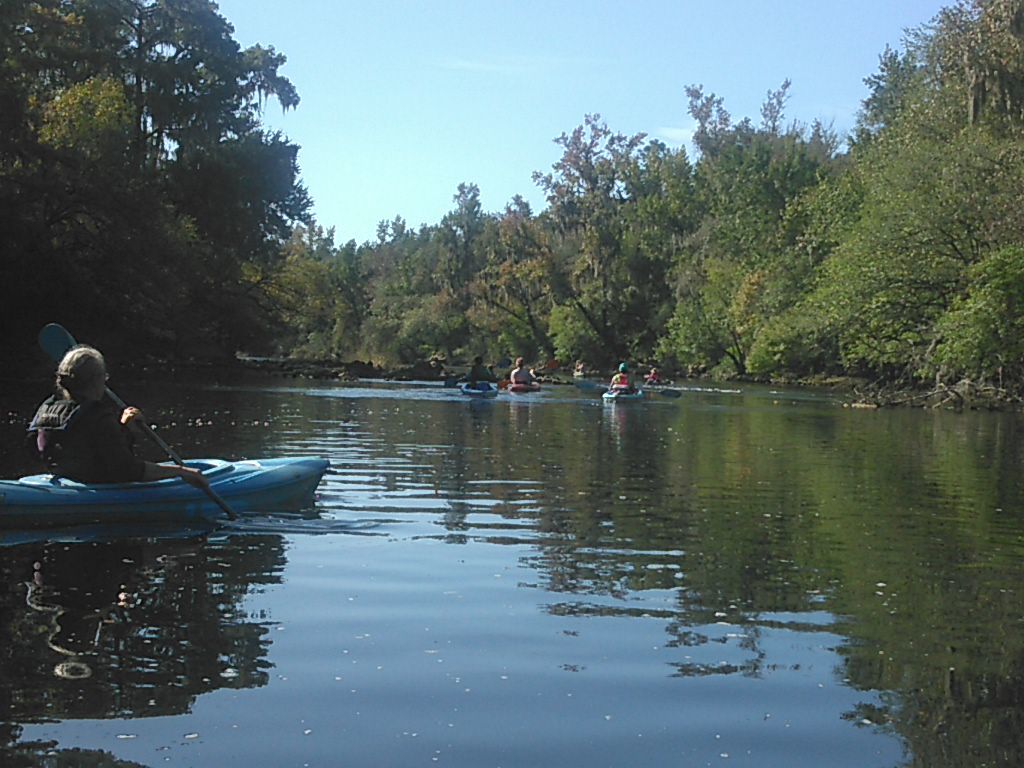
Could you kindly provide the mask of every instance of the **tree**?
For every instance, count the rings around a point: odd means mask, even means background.
[[[993,120],[1007,118],[1014,121],[1024,119],[1024,4],[1019,0],[959,0],[952,6],[944,9],[938,14],[936,28],[928,49],[931,56],[931,67],[942,86],[959,95],[964,106],[964,115],[968,123],[975,124],[987,117]]]
[[[713,94],[704,94],[703,85],[689,85],[685,89],[688,100],[688,112],[697,124],[693,141],[702,156],[713,156],[717,152],[732,128],[731,116],[724,107],[724,99]]]
[[[885,51],[879,56],[879,71],[863,80],[871,92],[862,102],[853,139],[855,144],[862,144],[881,133],[886,127],[894,124],[921,85],[923,70],[912,51],[900,52],[886,46]]]
[[[641,149],[645,135],[628,136],[612,132],[597,115],[587,115],[583,125],[555,140],[563,149],[563,155],[548,174],[534,173],[534,180],[545,190],[550,205],[547,217],[562,240],[562,247],[555,250],[557,302],[565,308],[557,317],[577,314],[591,331],[597,344],[592,349],[575,349],[568,340],[558,343],[559,330],[553,329],[557,347],[571,354],[601,360],[630,357],[632,341],[647,322],[644,313],[636,311],[638,304],[646,303],[650,286],[664,285],[664,275],[637,267],[643,252],[626,235],[628,213],[642,192],[645,171]]]
[[[467,287],[482,262],[476,250],[477,241],[484,227],[485,219],[479,197],[480,191],[476,184],[461,183],[453,200],[457,207],[442,219],[437,235],[442,254],[440,266],[442,284],[449,292],[458,297],[458,303],[468,305]]]
[[[189,352],[220,353],[254,341],[268,320],[257,282],[245,277],[245,265],[272,265],[295,223],[305,218],[311,202],[298,180],[296,148],[279,135],[261,132],[258,118],[265,98],[275,96],[286,109],[299,101],[292,85],[278,71],[285,58],[264,47],[240,51],[229,26],[209,0],[14,0],[0,10],[0,202],[6,212],[0,227],[1,254],[9,270],[0,298],[14,327],[34,328],[51,318],[53,305],[74,309],[74,323],[83,333],[102,328],[107,336],[160,338],[163,350],[187,339]]]
[[[787,212],[792,204],[816,185],[831,162],[836,143],[822,124],[816,122],[809,134],[798,124],[783,129],[783,109],[790,85],[786,80],[777,91],[769,91],[762,110],[763,126],[756,130],[747,119],[732,126],[720,98],[705,95],[699,86],[688,87],[691,114],[697,122],[701,155],[694,173],[694,189],[702,217],[692,236],[684,240],[675,263],[676,308],[660,347],[661,356],[692,365],[741,374],[748,372],[748,357],[764,327],[799,301],[811,276],[792,252],[799,229]]]
[[[554,265],[549,236],[532,215],[529,204],[516,195],[496,224],[493,236],[487,239],[487,264],[470,285],[474,301],[474,315],[479,318],[478,322],[501,337],[501,346],[516,349],[541,351],[549,357],[555,357],[555,348],[547,330],[552,303],[551,276]]]

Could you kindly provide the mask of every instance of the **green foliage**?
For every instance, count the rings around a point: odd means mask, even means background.
[[[592,324],[578,311],[571,306],[559,305],[552,310],[550,320],[550,334],[554,343],[556,358],[562,360],[585,359],[583,360],[605,362],[609,356],[601,351],[601,339],[595,331]]]
[[[863,80],[871,93],[863,100],[855,135],[856,143],[863,144],[881,133],[885,128],[897,122],[904,110],[920,92],[924,71],[918,64],[912,51],[900,52],[887,47],[879,58],[879,71]]]
[[[553,302],[564,310],[553,316],[552,334],[563,357],[582,357],[598,364],[618,359],[650,356],[671,314],[671,295],[668,276],[679,240],[693,228],[696,215],[690,167],[684,151],[672,152],[659,142],[644,142],[644,135],[627,136],[613,132],[595,115],[589,115],[581,126],[557,139],[564,152],[550,174],[535,174],[534,178],[546,192],[550,206],[545,218],[554,235],[551,281]],[[575,325],[580,321],[590,327],[584,333]]]
[[[820,124],[808,132],[798,126],[782,129],[783,107],[789,82],[770,94],[762,111],[763,127],[755,130],[747,120],[732,126],[719,98],[705,95],[698,87],[689,88],[692,116],[697,120],[703,154],[695,169],[694,188],[704,214],[695,235],[684,239],[675,266],[676,304],[668,331],[660,346],[661,355],[711,370],[726,362],[728,369],[740,374],[747,373],[749,353],[763,327],[794,304],[804,293],[814,270],[797,241],[808,216],[790,212],[803,196],[820,183],[822,171],[831,160],[834,143]]]
[[[553,225],[578,245],[574,254],[562,250],[563,258],[555,262],[562,275],[557,281],[560,293],[555,298],[557,303],[571,306],[613,356],[625,356],[632,317],[627,307],[631,293],[642,288],[627,277],[631,254],[623,248],[623,205],[630,199],[626,179],[638,161],[637,153],[644,137],[640,134],[630,137],[612,132],[595,114],[590,116],[570,134],[564,134],[556,141],[563,149],[563,155],[549,174],[535,174],[535,179],[548,195],[550,219]]]
[[[470,320],[476,327],[499,336],[498,348],[517,350],[532,356],[539,354],[554,356],[554,346],[548,332],[548,317],[551,311],[553,294],[551,280],[554,267],[549,235],[532,216],[528,204],[516,197],[500,219],[489,224],[482,248],[487,258],[486,265],[474,278],[469,287],[473,302],[470,311]]]
[[[953,379],[963,377],[997,382],[1020,380],[1024,374],[1024,246],[1012,245],[993,252],[970,268],[968,287],[964,295],[957,298],[936,324],[937,345],[933,365],[937,366],[937,372]]]
[[[980,130],[966,130],[946,140],[920,137],[914,126],[885,137],[857,167],[865,195],[855,223],[823,268],[814,300],[838,335],[844,365],[879,375],[913,376],[928,367],[936,339],[935,322],[970,285],[970,268],[992,250],[1018,241],[1022,220],[1017,199],[1024,170],[1020,149]]]
[[[268,48],[241,52],[227,23],[209,0],[54,0],[45,3],[5,2],[0,19],[0,142],[0,255],[6,268],[0,299],[9,332],[28,339],[56,314],[83,334],[101,331],[108,344],[147,341],[164,353],[215,355],[266,345],[273,311],[258,275],[277,263],[294,224],[304,219],[311,202],[297,179],[296,148],[278,135],[263,134],[258,119],[263,99],[274,94],[285,108],[298,103],[294,88],[277,72],[285,59]]]
[[[762,327],[751,345],[747,359],[747,369],[750,374],[761,377],[772,377],[792,375],[803,376],[825,373],[843,373],[838,362],[839,356],[834,337],[820,321],[816,313],[803,306],[799,306],[775,316]]]
[[[1019,0],[959,0],[939,13],[935,32],[928,47],[931,68],[944,89],[957,95],[963,107],[963,114],[968,123],[1019,123],[1024,117],[1024,7]]]
[[[440,351],[449,359],[466,357],[468,350],[458,345],[465,337],[465,318],[453,310],[451,296],[439,294],[434,296],[396,298],[379,307],[373,308],[363,327],[366,344],[373,350],[375,359],[390,365],[408,365],[428,359]]]
[[[291,330],[286,345],[277,352],[290,351],[302,357],[330,358],[358,354],[361,350],[357,342],[366,298],[362,291],[362,283],[353,243],[339,249],[334,246],[334,232],[315,226],[297,228],[285,248],[286,258],[270,275],[254,266],[248,276],[255,285],[265,280],[264,291],[278,309],[283,324]]]
[[[130,133],[132,122],[131,109],[122,84],[110,78],[93,77],[80,83],[76,83],[61,91],[42,110],[38,136],[41,143],[58,150],[79,152],[84,158],[97,162],[114,160],[114,153],[122,150]]]

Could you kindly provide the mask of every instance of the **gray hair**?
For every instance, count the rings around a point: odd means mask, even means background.
[[[66,398],[72,399],[83,389],[100,380],[105,380],[106,374],[106,365],[102,354],[93,347],[86,345],[77,345],[67,352],[59,363],[56,374],[56,383]]]

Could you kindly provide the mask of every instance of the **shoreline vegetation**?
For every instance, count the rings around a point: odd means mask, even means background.
[[[0,126],[0,309],[14,359],[23,365],[39,327],[56,320],[115,359],[227,360],[237,353],[292,360],[280,370],[335,378],[357,372],[422,373],[422,360],[499,359],[507,354],[538,360],[585,361],[606,372],[621,360],[655,362],[664,371],[695,372],[699,379],[843,385],[859,407],[1018,408],[1024,395],[1024,37],[1024,0],[956,0],[880,56],[853,129],[843,137],[823,122],[786,121],[790,80],[767,92],[758,121],[731,116],[723,98],[697,85],[681,87],[680,100],[696,126],[691,147],[673,147],[643,134],[622,135],[594,114],[554,140],[563,154],[549,169],[532,174],[548,205],[537,213],[518,194],[499,212],[485,212],[476,183],[458,184],[451,211],[438,222],[412,227],[399,215],[379,223],[376,240],[359,244],[316,222],[299,173],[299,147],[261,125],[266,103],[299,109],[299,93],[281,71],[287,58],[268,46],[239,47],[230,23],[209,0],[80,0],[47,4],[15,2],[0,33],[0,98],[6,118]]]

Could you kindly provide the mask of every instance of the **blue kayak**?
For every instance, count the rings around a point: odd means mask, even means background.
[[[148,482],[109,484],[85,484],[47,474],[0,481],[0,528],[120,522],[196,522],[223,519],[224,513],[207,494],[176,477]],[[184,464],[201,470],[208,479],[211,487],[236,512],[294,510],[308,504],[330,462],[318,457],[294,457],[230,462],[218,459],[189,460]]]
[[[645,394],[642,389],[629,390],[621,389],[610,389],[603,393],[602,397],[605,402],[614,402],[636,400],[644,400]]]
[[[460,384],[460,389],[463,394],[470,397],[481,398],[490,398],[497,397],[498,393],[498,388],[488,382],[481,381],[474,384],[466,383]]]

